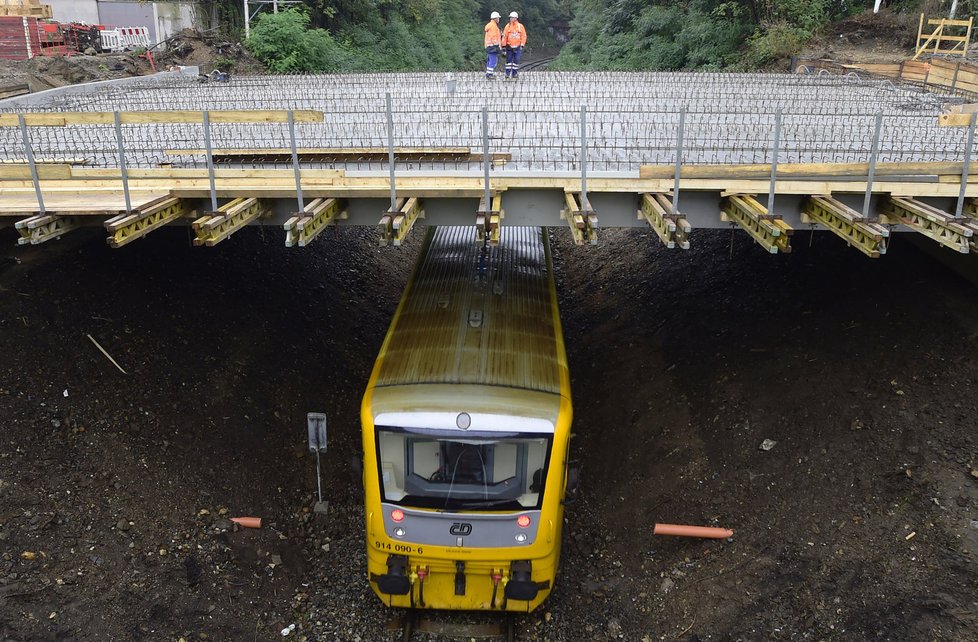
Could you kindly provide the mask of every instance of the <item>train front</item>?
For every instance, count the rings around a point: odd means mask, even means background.
[[[373,591],[389,606],[440,609],[531,611],[541,604],[553,587],[560,549],[563,497],[567,480],[567,437],[571,413],[570,400],[560,395],[500,387],[419,385],[374,389],[363,405],[368,572]]]

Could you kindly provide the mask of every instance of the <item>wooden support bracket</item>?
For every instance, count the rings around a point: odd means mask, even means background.
[[[318,198],[305,205],[303,211],[289,218],[284,225],[286,233],[285,247],[304,247],[317,237],[320,232],[340,219],[345,219],[349,216],[341,200],[333,198]]]
[[[671,201],[664,193],[644,193],[641,198],[641,208],[637,212],[637,218],[646,220],[666,247],[670,249],[678,247],[687,251],[690,246],[688,235],[691,230],[691,226],[682,213],[674,212]]]
[[[801,222],[808,224],[821,224],[852,246],[872,258],[877,258],[886,253],[890,231],[882,225],[865,221],[860,213],[830,196],[811,196],[802,203]]]
[[[258,218],[270,216],[271,212],[264,201],[254,198],[237,198],[220,207],[218,211],[207,214],[195,220],[192,224],[196,234],[194,244],[198,246],[214,246],[230,237],[234,233]]]
[[[901,224],[959,253],[969,253],[973,237],[978,230],[978,223],[965,219],[956,219],[952,215],[927,204],[911,198],[890,196],[880,206],[881,222],[888,224]]]
[[[483,244],[497,245],[499,241],[501,221],[505,217],[505,213],[501,207],[501,201],[502,195],[500,193],[492,195],[491,208],[487,209],[483,198],[480,201],[480,208],[477,213],[476,219],[477,235],[477,242]]]
[[[19,233],[18,244],[27,244],[36,245],[54,239],[60,238],[63,234],[80,226],[82,220],[76,216],[65,216],[54,214],[39,214],[16,222],[15,227]]]
[[[566,208],[561,211],[561,218],[565,219],[571,231],[574,242],[578,245],[588,244],[597,245],[598,216],[588,203],[586,210],[582,205],[580,199],[580,193],[570,192],[565,192],[565,200]]]
[[[422,205],[421,199],[414,197],[397,200],[397,209],[385,212],[379,223],[380,237],[379,245],[384,246],[390,244],[400,246],[418,219],[426,217]]]
[[[106,239],[109,246],[119,248],[135,240],[147,236],[150,232],[181,218],[194,216],[195,212],[189,209],[185,201],[174,197],[165,197],[149,203],[129,213],[123,213],[105,221],[105,228],[111,235]]]
[[[791,252],[790,239],[795,230],[771,213],[751,195],[734,194],[724,197],[721,202],[721,220],[735,223],[745,230],[759,244],[772,254],[780,252],[787,253]]]

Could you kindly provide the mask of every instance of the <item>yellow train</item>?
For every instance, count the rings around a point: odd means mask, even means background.
[[[498,247],[477,246],[474,227],[429,228],[420,256],[377,359],[362,404],[363,473],[369,582],[377,595],[389,606],[434,609],[532,611],[544,601],[553,587],[560,553],[564,497],[575,476],[568,458],[572,409],[569,378],[546,231],[539,228],[504,227]]]

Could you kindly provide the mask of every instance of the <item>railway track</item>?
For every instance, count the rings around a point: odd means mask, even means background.
[[[555,60],[556,56],[549,57],[521,64],[519,71],[522,72],[546,69],[547,65]]]
[[[488,640],[503,640],[507,642],[515,642],[516,638],[515,627],[515,615],[509,614],[499,614],[497,621],[482,623],[467,623],[452,621],[445,619],[437,620],[422,616],[420,611],[408,611],[392,621],[392,628],[400,630],[402,642],[411,642],[415,633],[419,633],[438,638],[453,639]]]

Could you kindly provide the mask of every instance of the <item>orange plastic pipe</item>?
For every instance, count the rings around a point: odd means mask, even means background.
[[[714,539],[725,539],[733,536],[734,531],[729,529],[720,528],[670,524],[665,524],[655,523],[653,530],[653,534]]]
[[[256,528],[256,529],[261,527],[261,517],[237,517],[230,520],[230,521],[234,522],[245,528]]]

